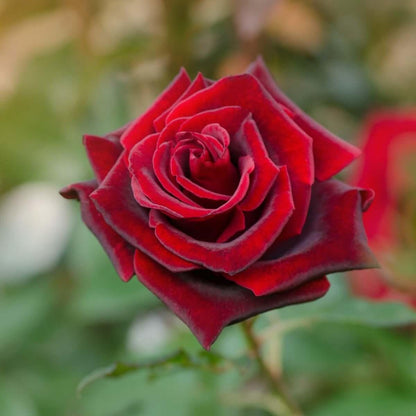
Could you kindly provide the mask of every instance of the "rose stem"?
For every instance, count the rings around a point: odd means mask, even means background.
[[[253,330],[253,326],[254,320],[242,321],[241,326],[243,332],[250,350],[256,361],[261,372],[264,376],[272,390],[277,394],[282,401],[291,412],[293,416],[302,416],[302,411],[289,393],[287,388],[280,377],[271,370],[264,359],[261,352],[261,345]]]

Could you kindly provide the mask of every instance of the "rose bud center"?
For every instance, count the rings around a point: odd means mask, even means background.
[[[231,160],[230,154],[228,146],[230,142],[228,132],[217,124],[212,124],[205,127],[201,133],[193,132],[179,132],[175,134],[176,143],[172,150],[170,165],[171,174],[177,178],[183,175],[197,184],[211,191],[222,194],[231,195],[237,187],[239,179],[239,175],[238,170]]]

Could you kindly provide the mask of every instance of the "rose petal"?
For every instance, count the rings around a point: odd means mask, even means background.
[[[323,182],[318,182],[314,185],[308,218],[301,234],[269,251],[264,258],[242,272],[226,277],[236,283],[251,290],[258,296],[290,289],[318,276],[331,273],[349,270],[377,267],[377,263],[367,244],[367,240],[362,221],[362,210],[368,206],[373,194],[367,191],[352,187],[335,180],[330,180]]]
[[[361,154],[360,150],[354,146],[342,140],[331,133],[296,106],[277,86],[261,57],[260,57],[248,67],[247,72],[255,76],[262,84],[275,100],[290,109],[293,114],[294,121],[308,134],[313,138],[313,151],[315,167],[315,174],[317,179],[322,181],[330,178],[347,166],[356,158]]]
[[[174,103],[184,93],[191,83],[191,81],[186,71],[182,68],[179,73],[170,84],[146,112],[130,124],[126,131],[123,134],[121,138],[121,143],[125,149],[129,150],[138,142],[148,135],[154,132],[153,121]]]
[[[200,241],[220,242],[224,242],[232,238],[236,234],[246,228],[246,221],[245,216],[239,208],[236,207],[231,210],[224,213],[207,218],[197,219],[171,219],[169,220],[174,227],[193,238]],[[153,224],[153,213],[149,215],[151,224]]]
[[[287,170],[283,167],[276,179],[274,186],[269,196],[259,220],[239,237],[229,242],[223,243],[216,243],[196,240],[185,234],[174,227],[168,222],[166,217],[158,211],[152,210],[150,214],[150,225],[155,227],[156,236],[166,248],[181,257],[190,261],[201,265],[213,271],[235,273],[242,270],[260,258],[277,237],[290,217],[294,209]]]
[[[247,211],[253,210],[259,207],[264,200],[271,188],[279,171],[278,167],[271,161],[263,144],[262,139],[255,123],[251,118],[247,118],[240,130],[237,134],[231,145],[232,153],[243,154],[247,154],[254,158],[255,168],[251,176],[250,187],[245,198],[240,205],[241,209]]]
[[[230,220],[228,224],[224,229],[220,236],[217,239],[217,243],[222,243],[226,242],[232,238],[236,233],[244,230],[246,226],[245,216],[241,209],[237,207]]]
[[[167,117],[167,122],[179,117],[191,116],[196,113],[225,106],[240,106],[251,113],[258,127],[271,160],[277,165],[287,165],[291,182],[293,198],[296,209],[285,231],[287,236],[295,235],[300,232],[306,218],[310,196],[310,187],[314,180],[314,167],[312,149],[312,140],[282,109],[264,88],[260,84],[257,79],[249,74],[245,74],[237,76],[226,77],[207,88],[196,93],[176,106]]]
[[[97,187],[97,181],[91,181],[87,182],[83,182],[67,186],[60,191],[60,194],[67,199],[76,199],[80,201],[82,218],[84,222],[97,238],[111,260],[116,270],[123,281],[128,281],[134,274],[133,262],[134,248],[129,244],[109,226],[107,225],[102,216],[96,209],[89,196]]]
[[[160,145],[158,149],[154,152],[152,166],[153,164],[153,170],[162,187],[171,194],[183,202],[193,206],[197,206],[201,207],[201,205],[183,193],[183,190],[178,187],[178,184],[183,185],[179,179],[172,174],[168,168],[171,162],[172,142],[165,142]],[[154,144],[149,141],[145,145],[143,142],[143,146],[154,146]],[[218,198],[225,200],[229,198],[229,196],[224,196],[224,198]],[[149,153],[150,155],[151,149]]]
[[[217,192],[214,192],[203,187],[190,180],[184,176],[178,175],[176,178],[177,181],[182,187],[195,196],[201,199],[207,199],[215,201],[225,201],[229,199],[230,195],[221,194]]]
[[[90,196],[99,212],[103,215],[105,222],[133,246],[141,250],[169,269],[176,272],[198,268],[198,266],[178,257],[166,249],[162,245],[155,236],[153,231],[148,224],[148,212],[139,205],[134,198],[130,186],[130,177],[127,168],[124,163],[124,158],[122,154],[119,159],[104,181],[100,185]]]
[[[146,151],[152,161],[153,170],[157,178],[164,189],[183,202],[191,205],[200,206],[200,205],[184,194],[183,190],[179,188],[174,176],[171,174],[169,169],[171,157],[171,152],[175,142],[174,139],[179,128],[186,119],[176,119],[164,128],[157,139],[157,143],[154,147],[154,143],[150,141],[142,145],[151,147]]]
[[[100,183],[106,176],[116,162],[123,149],[116,137],[111,136],[107,137],[103,137],[88,135],[84,135],[83,140],[84,146],[85,146],[90,163],[93,169],[98,182]]]
[[[207,126],[214,123],[217,123],[228,132],[229,136],[233,136],[240,129],[242,122],[249,116],[249,111],[238,106],[221,106],[221,107],[205,111],[201,111],[186,118],[180,127],[180,131],[190,131],[201,132]]]
[[[207,85],[201,73],[198,73],[194,80],[185,91],[172,106],[167,109],[154,120],[153,124],[156,131],[159,132],[166,126],[166,118],[169,113],[175,104],[187,98],[196,92],[206,87]]]
[[[198,271],[187,273],[175,274],[162,267],[141,252],[137,251],[135,257],[135,270],[140,281],[157,296],[188,326],[205,349],[209,349],[225,326],[235,323],[257,314],[291,304],[301,303],[316,299],[324,295],[329,288],[329,283],[325,277],[310,282],[293,290],[267,296],[256,297],[251,292],[223,279],[212,273],[205,271]]]

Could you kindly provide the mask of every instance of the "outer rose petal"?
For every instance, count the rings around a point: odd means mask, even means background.
[[[133,262],[134,248],[129,244],[111,228],[107,225],[102,216],[97,210],[89,197],[90,193],[96,189],[97,185],[97,181],[89,181],[70,185],[62,189],[60,192],[62,196],[68,199],[78,199],[81,204],[81,214],[84,222],[97,238],[100,242],[110,258],[114,266],[123,281],[128,281],[134,274]]]
[[[153,231],[148,224],[148,211],[141,207],[134,199],[130,186],[130,177],[127,168],[124,163],[124,155],[122,154],[116,164],[101,184],[90,196],[99,212],[103,215],[105,222],[133,246],[141,250],[171,270],[176,272],[198,268],[199,267],[175,255],[166,249],[158,240],[155,236]]]
[[[359,149],[335,136],[307,115],[290,100],[277,86],[261,57],[254,61],[246,71],[255,76],[278,103],[282,104],[293,112],[293,119],[304,131],[312,137],[313,141],[313,151],[315,167],[315,174],[317,179],[322,181],[330,178],[352,162],[356,158],[360,155]]]
[[[377,262],[367,244],[367,240],[362,221],[362,211],[366,209],[370,203],[373,195],[371,192],[354,188],[335,180],[324,181],[314,184],[310,208],[307,220],[301,234],[288,241],[284,244],[278,245],[261,260],[241,272],[227,278],[236,283],[251,290],[257,295],[263,295],[288,290],[316,277],[331,273],[349,270],[377,267]]]
[[[136,251],[134,264],[137,276],[142,283],[157,296],[180,318],[186,323],[204,348],[209,349],[224,327],[265,311],[282,307],[287,305],[305,302],[316,299],[324,295],[329,288],[329,284],[325,276],[292,290],[276,294],[259,297],[254,296],[251,292],[207,271],[198,271],[187,273],[175,274],[162,267],[141,252]]]
[[[182,68],[177,76],[172,82],[145,113],[129,125],[127,129],[123,134],[121,138],[121,143],[125,149],[129,150],[138,142],[149,134],[154,133],[153,121],[167,109],[176,102],[179,97],[184,93],[191,83],[191,81],[186,71]]]
[[[197,240],[173,227],[161,213],[152,209],[150,216],[150,225],[155,227],[155,233],[157,237],[165,247],[182,258],[201,265],[213,271],[230,273],[234,274],[242,270],[260,258],[278,236],[292,214],[294,209],[287,170],[283,166],[267,199],[260,219],[237,238],[225,243],[216,243]]]
[[[83,142],[87,152],[88,157],[98,182],[100,183],[106,176],[116,162],[123,149],[117,138],[113,136],[103,137],[88,135],[83,136]]]

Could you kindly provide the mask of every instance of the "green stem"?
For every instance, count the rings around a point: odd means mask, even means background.
[[[249,320],[241,322],[241,326],[251,353],[256,361],[261,372],[267,382],[274,393],[277,394],[282,402],[287,408],[291,416],[302,416],[303,414],[301,410],[290,394],[281,377],[277,374],[275,374],[264,359],[261,352],[261,345],[253,330],[253,320]]]

